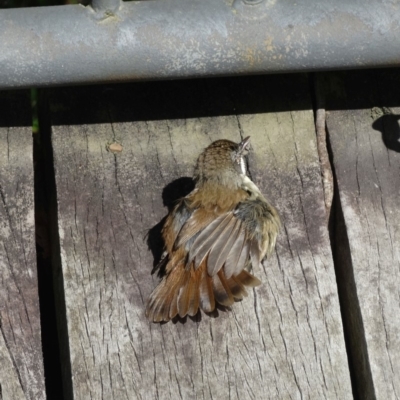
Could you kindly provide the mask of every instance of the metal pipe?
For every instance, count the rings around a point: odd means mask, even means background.
[[[115,13],[122,3],[121,0],[92,0],[91,3],[92,8],[97,12],[103,13],[102,14],[102,16],[106,17],[109,13]]]
[[[172,0],[144,1],[120,3],[113,0],[99,0],[96,7],[76,5],[0,10],[0,88],[21,88],[25,87],[139,80],[231,75],[392,66],[400,66],[400,8],[390,0],[306,0],[295,2],[272,0]]]

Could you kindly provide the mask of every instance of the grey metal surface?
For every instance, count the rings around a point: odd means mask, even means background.
[[[0,88],[7,88],[137,80],[266,73],[391,66],[400,65],[400,7],[398,2],[389,0],[303,0],[298,2],[282,0],[169,0],[130,2],[120,4],[117,0],[97,0],[92,8],[79,5],[0,10]]]
[[[120,0],[91,0],[91,5],[94,10],[94,11],[103,13],[99,15],[104,15],[104,11],[106,13],[115,13],[118,8],[122,5],[122,1]]]

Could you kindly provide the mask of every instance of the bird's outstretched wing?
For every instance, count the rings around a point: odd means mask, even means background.
[[[236,208],[217,215],[211,210],[198,209],[190,214],[177,235],[174,248],[184,247],[188,253],[185,265],[186,269],[194,268],[196,271],[204,261],[207,266],[207,273],[212,277],[223,268],[226,278],[239,275],[242,270],[248,268],[250,259],[253,266],[258,266],[264,257],[272,251],[279,228],[279,219],[275,210],[266,202],[261,199],[248,199],[239,203]]]
[[[234,211],[230,211],[212,219],[212,222],[194,234],[192,237],[188,238],[187,242],[191,243],[188,249],[188,254],[186,262],[186,268],[194,268],[196,271],[204,261],[207,267],[207,273],[212,277],[215,275],[224,267],[225,276],[229,279],[232,275],[236,276],[244,269],[249,259],[250,248],[251,246],[249,236],[245,224],[234,215]],[[183,235],[178,235],[178,245],[186,245],[182,241],[182,237],[187,238],[185,225],[182,230]]]

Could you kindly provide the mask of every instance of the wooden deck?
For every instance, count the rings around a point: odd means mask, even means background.
[[[87,399],[396,399],[400,398],[400,248],[400,218],[396,208],[400,193],[400,101],[395,97],[400,86],[400,70],[234,78],[129,84],[45,90],[41,99],[40,140],[36,139],[34,164],[27,97],[25,92],[0,92],[0,301],[0,399],[42,398]],[[160,278],[150,273],[163,251],[160,233],[163,219],[176,199],[192,190],[191,174],[199,151],[218,138],[237,140],[250,135],[253,150],[249,157],[250,176],[278,209],[284,222],[274,255],[255,273],[264,283],[231,309],[162,324],[149,323],[144,316],[145,301]],[[59,361],[48,350],[49,326],[56,325],[43,307],[45,303],[55,307],[59,342],[52,347],[62,353]],[[39,271],[51,264],[55,296],[50,283]],[[64,386],[50,384],[58,370]],[[36,258],[35,239],[40,255]],[[44,367],[41,347],[43,339]]]

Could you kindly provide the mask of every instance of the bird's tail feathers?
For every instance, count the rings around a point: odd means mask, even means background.
[[[206,259],[195,271],[193,267],[186,270],[183,260],[181,265],[176,265],[160,283],[152,293],[149,299],[146,310],[146,317],[153,322],[157,322],[168,321],[178,315],[182,318],[187,315],[192,316],[196,315],[200,307],[206,314],[214,311],[217,303],[226,306],[231,306],[234,302],[242,299],[248,295],[245,287],[254,287],[260,285],[261,282],[255,277],[245,270],[243,270],[236,276],[231,276],[228,280],[222,267],[219,272],[212,277],[207,274]]]

